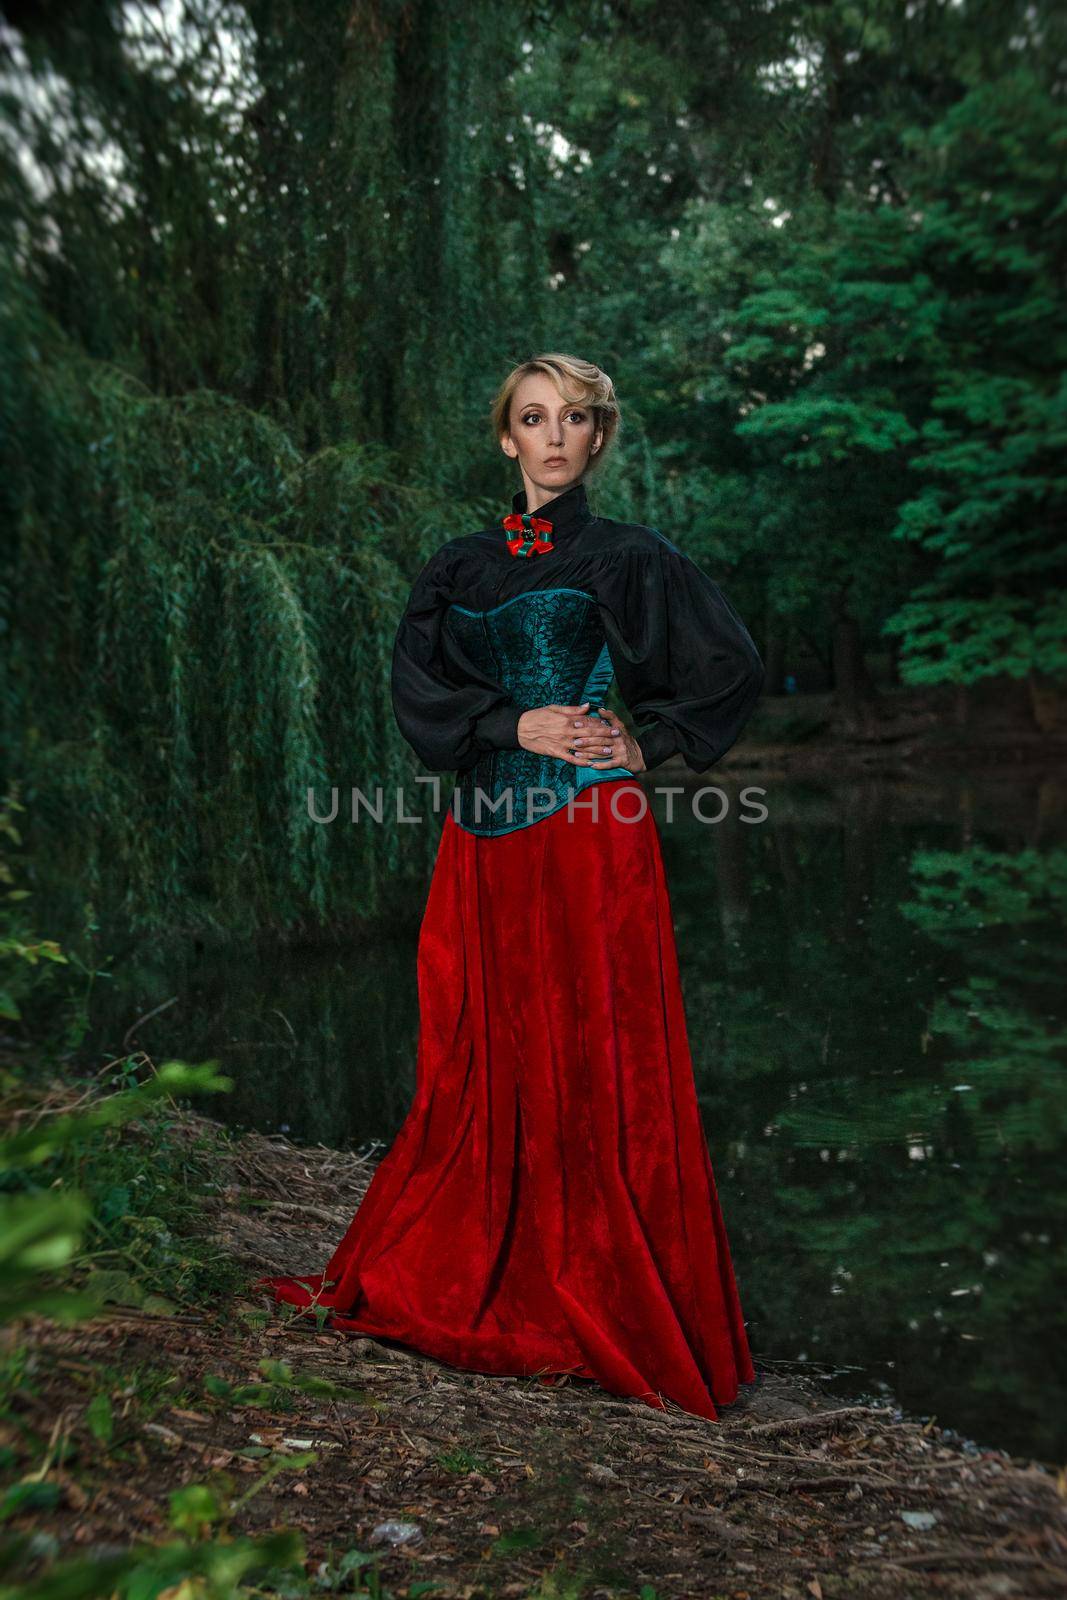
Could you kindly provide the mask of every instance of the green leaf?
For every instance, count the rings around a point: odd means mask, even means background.
[[[113,1435],[113,1415],[110,1397],[104,1393],[98,1393],[92,1397],[86,1411],[86,1418],[91,1434],[99,1441],[109,1443]]]

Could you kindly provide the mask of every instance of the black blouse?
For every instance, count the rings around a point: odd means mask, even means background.
[[[656,528],[593,516],[581,481],[542,506],[534,514],[552,521],[554,549],[527,557],[512,556],[501,522],[442,544],[417,575],[396,635],[392,665],[392,702],[400,730],[428,771],[465,771],[488,749],[520,749],[516,725],[523,710],[505,689],[468,660],[441,621],[452,603],[474,610],[488,610],[529,590],[562,587],[578,588],[596,597],[619,692],[634,720],[634,732],[648,770],[677,753],[697,772],[704,772],[737,741],[765,681],[762,661],[745,624],[717,584]],[[515,512],[527,509],[524,490],[512,497]]]

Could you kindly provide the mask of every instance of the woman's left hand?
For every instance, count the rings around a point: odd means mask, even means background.
[[[587,757],[586,764],[597,769],[619,766],[636,773],[645,769],[644,759],[637,741],[616,715],[602,706],[597,712],[575,720],[575,737],[570,741],[575,755]]]

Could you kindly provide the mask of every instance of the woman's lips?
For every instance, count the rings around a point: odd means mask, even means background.
[[[554,457],[552,458],[548,458],[545,463],[545,466],[566,465],[566,458],[562,457]]]

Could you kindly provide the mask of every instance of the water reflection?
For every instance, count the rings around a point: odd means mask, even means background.
[[[696,1079],[756,1359],[820,1361],[841,1371],[841,1393],[891,1392],[907,1408],[985,1442],[1056,1459],[1064,1447],[1063,1313],[1057,1292],[1065,1205],[1062,1173],[1066,1118],[1063,918],[1067,881],[1063,796],[1047,784],[1028,794],[1014,781],[800,783],[745,777],[766,790],[767,821],[741,823],[736,782],[726,823],[701,825],[683,799],[667,824],[663,796],[655,797],[678,937]],[[204,1108],[240,1126],[287,1131],[299,1142],[364,1145],[393,1138],[415,1091],[417,920],[343,950],[168,954],[126,963],[102,996],[94,1030],[101,1048],[115,1050],[133,1019],[175,994],[178,1002],[140,1026],[136,1041],[156,1058],[218,1059],[238,1084],[233,1095]]]
[[[768,825],[722,831],[710,844],[704,830],[674,828],[665,836],[698,1082],[755,1346],[769,1357],[810,1358],[854,1368],[841,1388],[886,1387],[906,1406],[988,1441],[1056,1458],[1064,1440],[1062,1304],[1056,1292],[1064,1205],[1064,918],[1067,872],[1062,809],[1046,789],[1029,798],[1004,783],[903,785],[882,780],[828,787],[774,786]]]

